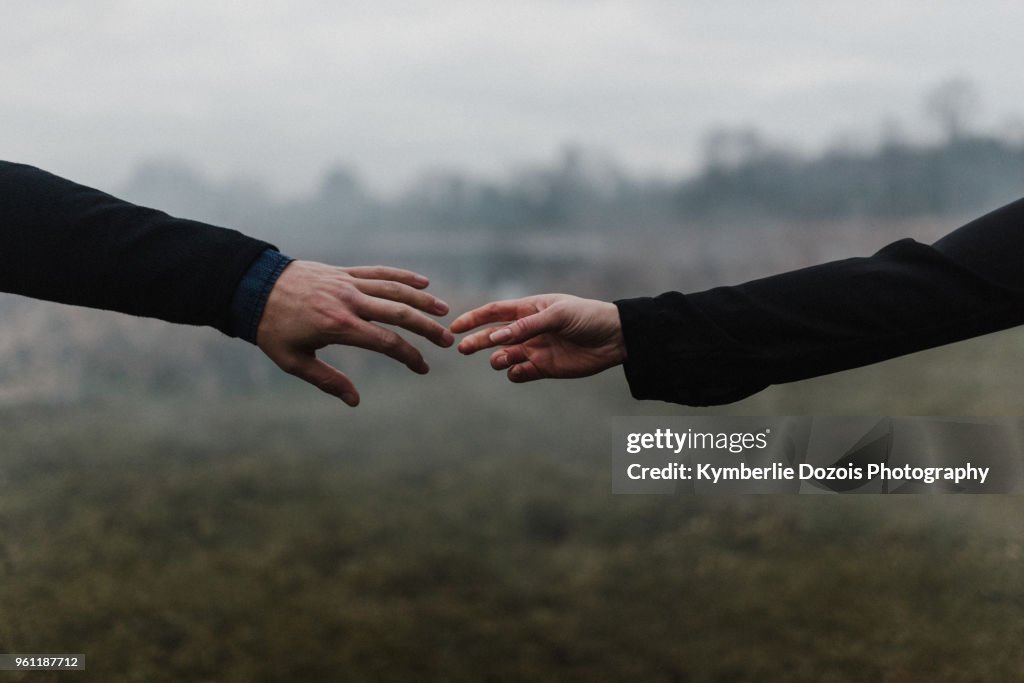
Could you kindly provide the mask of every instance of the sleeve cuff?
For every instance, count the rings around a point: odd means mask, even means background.
[[[623,367],[632,396],[639,400],[659,400],[691,406],[709,406],[735,402],[765,388],[770,384],[752,370],[748,361],[751,353],[712,321],[695,302],[701,295],[715,297],[716,290],[696,295],[668,292],[658,296],[614,301],[619,310],[627,353]]]
[[[240,281],[233,295],[230,313],[232,334],[249,342],[255,344],[258,327],[269,295],[278,278],[286,266],[294,260],[272,249],[266,249],[255,259]]]

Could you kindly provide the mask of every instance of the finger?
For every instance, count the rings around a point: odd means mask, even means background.
[[[357,304],[357,311],[364,320],[371,320],[395,325],[425,337],[437,345],[443,347],[448,347],[455,341],[451,332],[439,323],[407,305],[372,297],[367,297]]]
[[[514,383],[522,383],[534,381],[546,377],[533,363],[526,361],[512,366],[508,371],[507,376],[510,381]]]
[[[385,266],[358,266],[343,269],[349,274],[357,278],[379,280],[389,280],[403,283],[418,289],[423,289],[429,285],[429,280],[426,276],[409,270]]]
[[[389,280],[379,280],[367,279],[365,280],[357,280],[353,283],[360,291],[369,296],[402,303],[413,307],[425,312],[437,315],[445,315],[450,311],[447,303],[432,295],[403,283]]]
[[[360,396],[353,383],[346,375],[330,365],[310,354],[311,355],[298,355],[292,358],[292,362],[287,366],[287,371],[329,394],[337,397],[353,408],[360,403]]]
[[[411,370],[419,374],[425,374],[429,371],[429,367],[418,350],[395,332],[371,323],[360,320],[342,334],[332,335],[331,342],[359,347],[384,354],[404,364]]]
[[[463,338],[460,342],[457,348],[463,354],[468,355],[483,349],[490,348],[498,345],[490,340],[490,335],[501,328],[498,327],[491,327],[474,333]]]
[[[513,346],[500,349],[491,354],[490,361],[491,367],[496,370],[502,370],[507,369],[514,365],[527,361],[528,357],[525,348],[521,346]]]
[[[535,297],[526,297],[528,298],[492,302],[462,314],[451,323],[450,328],[455,333],[465,332],[485,324],[512,321],[537,312],[538,308],[534,303]]]
[[[557,331],[561,326],[561,315],[557,308],[548,308],[542,311],[519,319],[507,325],[496,329],[488,334],[487,339],[491,346],[501,344],[513,344],[520,343],[544,333]]]

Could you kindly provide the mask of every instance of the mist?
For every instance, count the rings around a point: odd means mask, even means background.
[[[258,348],[215,331],[3,294],[0,308],[0,653],[79,652],[88,662],[83,680],[929,680],[1015,680],[1024,668],[1019,642],[1023,514],[1013,496],[613,496],[608,447],[613,416],[838,415],[1020,416],[1023,410],[1024,327],[821,377],[774,386],[736,403],[706,409],[633,399],[620,367],[583,379],[512,384],[483,358],[419,343],[432,371],[423,377],[378,354],[350,346],[324,349],[320,356],[352,377],[363,399],[355,410],[278,369]],[[422,271],[455,314],[498,298],[555,290],[608,300],[732,284],[830,260],[867,255],[902,237],[927,243],[1021,195],[1024,184],[1024,82],[1017,76],[1024,5],[1005,2],[717,2],[529,0],[513,4],[459,2],[260,2],[12,0],[0,9],[0,158],[34,165],[134,202],[265,238],[289,256],[341,265],[388,264]]]
[[[913,2],[840,5],[797,0],[778,3],[579,2],[536,0],[510,5],[463,2],[167,2],[12,1],[0,11],[0,148],[6,158],[34,164],[103,188],[123,186],[137,163],[155,157],[179,159],[215,180],[257,179],[284,198],[308,192],[327,169],[340,162],[359,168],[374,191],[398,192],[427,170],[453,168],[498,178],[510,168],[545,162],[564,144],[600,149],[638,175],[674,176],[700,168],[702,136],[712,127],[753,125],[807,153],[818,153],[837,138],[869,142],[882,122],[903,125],[914,140],[933,139],[942,131],[920,121],[922,96],[937,84],[952,77],[969,79],[986,95],[974,123],[988,131],[1020,130],[1018,102],[1024,101],[1024,84],[1006,73],[1021,57],[1019,42],[1004,28],[1024,22],[1024,7],[994,0],[965,5]]]

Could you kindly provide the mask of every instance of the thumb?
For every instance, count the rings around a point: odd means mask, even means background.
[[[353,383],[346,375],[329,364],[319,359],[313,353],[305,354],[297,353],[289,359],[286,371],[307,382],[324,392],[339,398],[350,406],[354,407],[358,405],[360,400],[359,394]]]
[[[501,344],[511,344],[520,343],[538,335],[559,330],[562,326],[562,317],[556,308],[550,307],[539,312],[522,318],[504,327],[497,329],[488,336],[491,342]]]

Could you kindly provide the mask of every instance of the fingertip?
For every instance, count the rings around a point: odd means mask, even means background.
[[[444,301],[440,299],[435,298],[433,304],[433,310],[436,314],[441,315],[446,315],[449,313],[450,309],[449,305]]]
[[[429,279],[425,276],[418,273],[412,273],[412,286],[421,289],[426,288],[429,284]]]
[[[448,331],[442,328],[440,334],[433,337],[429,340],[436,346],[440,346],[442,348],[446,348],[455,343],[455,335]]]
[[[544,376],[538,372],[536,368],[527,362],[522,363],[517,363],[509,368],[507,375],[509,380],[514,383],[528,383],[540,379]]]
[[[345,392],[340,395],[341,400],[345,403],[351,407],[355,407],[359,405],[360,401],[360,398],[358,394],[354,392]]]

